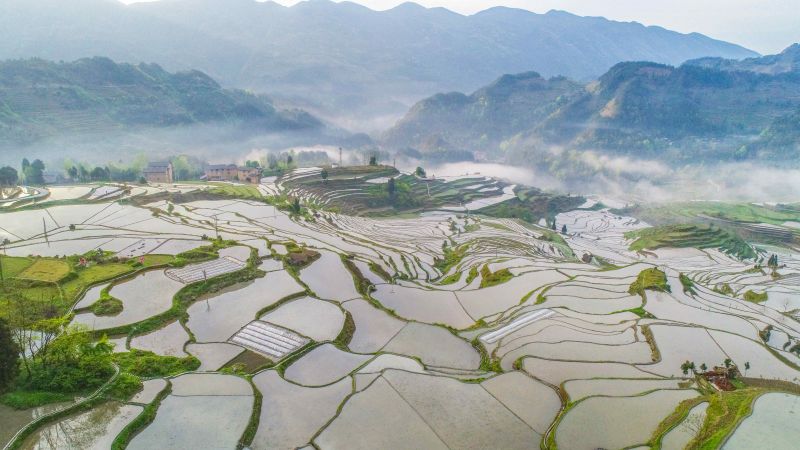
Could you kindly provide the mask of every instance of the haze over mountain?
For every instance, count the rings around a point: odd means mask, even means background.
[[[110,153],[123,159],[139,152],[152,153],[184,151],[218,157],[272,145],[338,144],[350,134],[328,126],[304,110],[276,107],[268,97],[234,89],[225,89],[201,71],[168,72],[156,64],[118,64],[108,58],[94,57],[67,63],[56,63],[37,59],[0,61],[0,161],[13,161],[21,155],[34,155],[45,158],[79,156],[90,159],[107,158]]]
[[[191,125],[201,123],[224,123],[240,125],[244,133],[264,133],[297,130],[313,130],[323,127],[321,122],[304,111],[294,110],[277,110],[267,98],[236,90],[226,90],[202,72],[193,71],[171,74],[155,64],[117,64],[109,59],[97,57],[69,63],[54,63],[36,59],[1,62],[0,68],[0,143],[7,142],[26,144],[55,135],[85,133],[100,133],[131,128],[154,128]]]
[[[103,55],[122,62],[155,62],[170,70],[200,69],[227,86],[250,89],[342,120],[360,118],[355,128],[371,128],[403,113],[414,101],[439,91],[471,91],[503,74],[535,70],[545,76],[564,75],[580,81],[595,78],[620,61],[644,60],[677,65],[688,59],[711,56],[733,58],[758,56],[745,48],[697,34],[680,34],[657,27],[580,17],[561,12],[544,14],[499,7],[466,17],[441,8],[428,9],[409,3],[381,13],[355,4],[313,0],[290,7],[251,0],[169,0],[125,6],[111,0],[4,0],[0,5],[0,58],[40,57],[52,60],[68,60]]]
[[[385,133],[385,142],[395,148],[411,147],[439,158],[455,149],[486,152],[491,159],[504,159],[508,162],[535,164],[564,157],[563,151],[588,151],[646,159],[657,159],[674,164],[739,160],[796,161],[800,154],[797,138],[800,134],[800,71],[797,64],[800,46],[794,45],[781,54],[739,61],[709,60],[693,61],[677,67],[649,62],[619,63],[596,81],[583,86],[558,78],[547,80],[534,73],[503,77],[495,83],[468,96],[461,94],[436,95],[419,103],[396,126]]]

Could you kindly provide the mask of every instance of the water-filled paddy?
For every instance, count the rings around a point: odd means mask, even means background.
[[[724,450],[740,450],[760,448],[780,450],[797,448],[797,444],[800,440],[800,429],[797,425],[797,418],[800,413],[800,396],[784,393],[767,393],[758,398],[754,404],[751,416],[745,419],[723,446]]]
[[[593,450],[599,448],[622,448],[646,443],[655,428],[681,401],[698,396],[697,392],[686,390],[668,391],[664,390],[637,397],[594,397],[583,401],[573,407],[561,422],[556,432],[556,442],[559,447],[580,450]]]

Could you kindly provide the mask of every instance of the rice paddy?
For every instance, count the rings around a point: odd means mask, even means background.
[[[72,323],[100,332],[111,329],[118,353],[136,349],[174,357],[195,356],[201,362],[197,371],[145,381],[143,390],[122,401],[97,403],[92,409],[40,425],[23,443],[23,448],[45,448],[45,440],[63,447],[106,448],[132,423],[128,448],[527,448],[595,449],[649,446],[658,432],[664,448],[680,448],[707,435],[695,429],[721,420],[702,372],[727,364],[739,368],[737,382],[790,386],[800,378],[800,302],[800,254],[794,245],[766,246],[710,224],[653,228],[641,217],[656,217],[655,211],[635,218],[573,197],[540,224],[515,215],[524,206],[534,214],[546,195],[481,176],[429,181],[382,167],[332,171],[324,182],[318,169],[300,169],[257,185],[223,184],[182,186],[183,201],[159,187],[127,191],[115,185],[52,190],[52,208],[2,207],[0,236],[9,238],[3,262],[0,316],[14,309],[13,299],[56,304],[57,314],[75,313]],[[774,413],[796,399],[767,393],[756,401],[751,418],[725,424],[724,448],[753,448],[755,438],[788,427]],[[422,199],[419,204],[393,205],[378,194],[392,175]],[[725,208],[725,220],[758,219],[774,227],[793,220],[758,208]],[[123,305],[117,315],[95,315],[92,306],[111,296]],[[678,412],[692,400],[695,426],[689,432]],[[302,212],[281,209],[289,197],[301,200]],[[212,200],[194,200],[190,193],[200,189],[213,191]],[[778,254],[779,267],[767,268],[765,255]],[[776,438],[767,446],[780,449],[791,443]]]

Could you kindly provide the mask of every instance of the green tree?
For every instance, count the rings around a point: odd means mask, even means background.
[[[371,157],[370,155],[369,164],[371,166],[377,166],[377,159],[376,155],[372,155]]]
[[[25,177],[25,182],[28,184],[38,185],[36,184],[44,184],[44,179],[43,175],[45,167],[44,163],[38,159],[34,160],[33,163],[29,163],[27,159],[23,159],[22,166],[22,170]]]
[[[15,168],[7,166],[0,168],[0,189],[12,187],[16,186],[19,180],[18,174]]]
[[[109,181],[109,174],[107,169],[98,166],[93,169],[90,174],[90,179],[93,181]]]
[[[73,166],[71,166],[67,171],[68,176],[73,180],[76,180],[78,177],[78,171],[77,167]]]
[[[293,213],[299,214],[301,211],[301,207],[299,198],[295,198],[293,202],[292,209],[295,212]]]
[[[426,172],[422,167],[417,167],[415,171],[415,173],[418,177],[422,178],[426,178],[427,177]]]
[[[562,225],[561,233],[563,234],[567,234],[567,227],[564,223],[564,225]]]
[[[320,174],[320,175],[324,182],[327,182],[327,180],[329,176],[327,169],[323,168]]]
[[[20,351],[19,347],[13,338],[8,324],[4,319],[0,318],[0,392],[2,392],[13,382],[17,375],[19,370],[19,365],[18,363]]]
[[[394,177],[390,178],[389,179],[387,183],[387,191],[389,195],[390,199],[394,197],[396,193],[396,182]]]

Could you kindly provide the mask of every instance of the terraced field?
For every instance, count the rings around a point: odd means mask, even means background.
[[[497,212],[505,202],[517,206],[534,191],[481,177],[429,181],[396,173],[391,167],[330,169],[325,181],[319,169],[297,170],[252,188],[232,184],[223,197],[199,198],[206,185],[178,187],[171,193],[152,187],[103,200],[86,198],[47,207],[14,209],[0,213],[1,232],[8,237],[1,302],[10,305],[28,270],[39,280],[25,288],[64,296],[59,314],[76,313],[73,319],[97,336],[110,334],[120,362],[146,351],[172,359],[180,368],[147,380],[139,391],[115,398],[103,391],[83,407],[35,420],[13,445],[44,449],[53,442],[117,448],[416,448],[710,448],[745,445],[769,429],[769,419],[785,403],[758,399],[752,419],[753,400],[770,393],[800,390],[800,325],[795,304],[783,300],[800,298],[800,251],[791,244],[767,247],[700,225],[660,228],[584,200],[562,210],[544,208],[543,222],[481,214],[481,209]],[[408,208],[381,201],[378,193],[393,175],[421,202]],[[732,391],[719,391],[699,372],[736,365]],[[107,296],[120,300],[123,309],[115,316],[97,316],[89,307]],[[757,259],[776,253],[779,265],[768,269]],[[77,274],[61,278],[54,262],[60,261]],[[767,300],[756,303],[746,300],[746,292],[767,293]],[[288,198],[300,199],[300,212],[282,208]],[[97,255],[88,268],[76,268],[75,260]],[[743,244],[753,252],[730,251],[729,242]],[[292,264],[296,254],[313,255],[302,264]],[[774,438],[775,449],[787,441]]]

